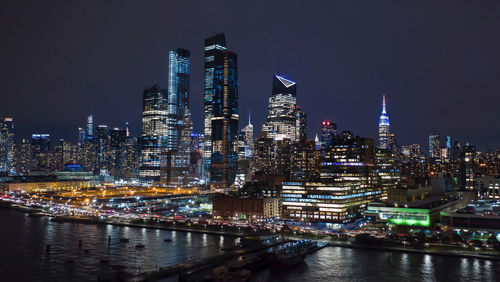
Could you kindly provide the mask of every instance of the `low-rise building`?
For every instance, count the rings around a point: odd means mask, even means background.
[[[252,197],[230,196],[226,195],[216,195],[212,198],[213,206],[213,216],[216,218],[236,218],[246,220],[261,220],[265,219],[276,218],[280,216],[280,198],[266,198],[262,197],[258,198]]]

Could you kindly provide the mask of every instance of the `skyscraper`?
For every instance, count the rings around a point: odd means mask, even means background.
[[[379,147],[385,149],[389,148],[389,144],[390,124],[389,117],[386,110],[386,102],[385,95],[383,95],[383,105],[382,112],[379,118]]]
[[[49,134],[32,134],[31,145],[32,158],[34,162],[34,170],[43,171],[50,171],[49,159],[48,155],[49,155],[51,148],[51,139]]]
[[[204,54],[205,59],[204,64],[205,77],[204,86],[204,148],[203,163],[204,167],[203,171],[208,172],[210,171],[210,167],[212,151],[212,127],[214,96],[216,91],[221,91],[221,89],[215,89],[218,84],[215,80],[216,76],[214,75],[216,66],[215,56],[221,57],[227,49],[226,44],[225,36],[222,32],[209,38],[205,39]]]
[[[447,136],[446,139],[446,156],[445,156],[447,159],[451,159],[453,155],[453,145],[452,138],[451,136]]]
[[[168,101],[167,98],[167,92],[165,89],[161,89],[159,85],[155,85],[144,90],[143,99],[142,129],[141,142],[142,153],[141,154],[141,164],[139,170],[139,175],[142,182],[147,183],[158,183],[160,179],[160,159],[161,153],[165,150],[167,142],[168,127],[167,122],[168,117],[167,110]]]
[[[227,50],[224,34],[220,33],[205,40],[205,124],[205,165],[209,164],[210,170],[210,179],[212,183],[222,187],[228,187],[234,182],[234,178],[237,170],[238,130],[238,87],[237,64],[237,54]]]
[[[94,133],[93,120],[93,116],[91,115],[90,114],[87,118],[87,124],[86,137],[86,141],[88,142],[93,140],[94,138]]]
[[[0,118],[0,173],[4,173],[8,174],[12,172],[13,168],[14,146],[14,131],[13,133],[14,128],[13,119],[9,117]]]
[[[178,186],[187,185],[188,181],[190,161],[190,146],[192,126],[189,103],[189,95],[190,55],[190,51],[180,48],[169,52],[169,67],[168,100],[168,130],[166,150],[162,155],[161,184],[169,186]]]
[[[323,151],[327,148],[332,144],[332,140],[335,138],[336,134],[337,127],[336,123],[335,123],[328,121],[323,121],[321,125],[321,137],[320,141],[321,143],[321,148]]]
[[[430,136],[429,134],[429,158],[440,158],[440,144],[439,135],[435,134],[431,134]]]
[[[248,125],[242,129],[242,133],[244,134],[244,145],[245,149],[244,156],[246,158],[251,158],[253,154],[254,144],[253,130],[253,126],[251,123],[251,117],[249,112],[249,114]]]
[[[262,130],[267,134],[267,138],[272,138],[276,140],[288,139],[294,141],[299,140],[300,128],[301,122],[297,119],[302,117],[300,113],[297,117],[296,97],[297,87],[295,82],[281,76],[275,75],[273,79],[272,95],[269,99],[269,108],[267,121],[263,126]]]

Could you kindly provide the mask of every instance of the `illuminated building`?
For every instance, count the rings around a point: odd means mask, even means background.
[[[328,121],[323,121],[321,127],[321,140],[320,138],[321,146],[321,150],[323,151],[330,146],[331,146],[332,142],[336,135],[337,126],[336,123],[335,123]]]
[[[13,164],[14,152],[14,128],[13,119],[9,117],[0,118],[0,173],[11,174],[14,168]]]
[[[300,106],[296,106],[296,110],[295,114],[296,118],[296,140],[298,141],[302,141],[307,139],[307,115],[303,110],[302,112]]]
[[[446,153],[447,153],[445,157],[447,159],[452,159],[453,155],[453,149],[452,145],[453,145],[452,141],[452,137],[451,136],[447,136],[446,139]]]
[[[141,164],[139,170],[139,175],[142,183],[158,183],[160,179],[160,155],[165,150],[168,131],[167,118],[167,107],[168,103],[167,96],[167,92],[165,89],[161,89],[157,84],[144,90],[143,101],[142,127],[141,144],[142,153],[141,154]]]
[[[160,184],[166,186],[174,187],[187,186],[188,182],[190,163],[190,148],[192,125],[189,103],[190,61],[190,51],[180,48],[169,52],[169,72],[168,95],[168,118],[167,122],[168,128],[168,133],[166,137],[166,151],[161,153],[161,165]]]
[[[391,190],[397,189],[401,180],[400,173],[400,169],[398,165],[396,160],[396,156],[393,151],[394,150],[379,148],[375,148],[375,159],[376,169],[375,171],[377,175],[378,183],[382,190],[381,200],[387,200],[389,194]]]
[[[306,117],[296,111],[301,109],[296,107],[296,95],[297,87],[296,82],[292,81],[281,76],[275,75],[273,78],[273,82],[272,95],[269,99],[269,108],[267,121],[263,126],[262,131],[266,132],[268,138],[272,138],[276,140],[288,139],[294,141],[299,140],[301,129],[301,121],[299,121],[298,117],[305,119]]]
[[[319,164],[320,152],[316,150],[314,141],[306,140],[302,140],[292,144],[291,147],[289,156],[290,156],[289,162],[287,162],[290,166],[290,175],[289,179],[292,181],[314,181],[318,179],[319,173]]]
[[[475,156],[476,152],[475,147],[470,145],[467,143],[464,147],[462,151],[462,155],[460,171],[462,188],[469,190],[475,190],[476,167],[476,163]]]
[[[248,220],[259,220],[280,217],[280,199],[276,198],[258,197],[260,198],[219,195],[217,195],[212,198],[213,202],[213,216],[216,218],[224,218]]]
[[[477,179],[477,182],[478,190],[483,196],[483,197],[487,199],[500,201],[500,176],[496,175],[498,176],[488,176],[480,178]]]
[[[204,146],[205,148],[203,156],[204,170],[205,174],[209,172],[212,152],[212,122],[213,116],[214,96],[216,91],[222,91],[222,89],[216,89],[217,87],[221,87],[219,82],[216,80],[215,71],[217,63],[215,57],[221,57],[227,49],[226,44],[225,36],[222,32],[204,40],[204,68],[205,72],[204,91]]]
[[[17,175],[27,175],[30,171],[32,169],[33,163],[32,155],[31,150],[31,144],[30,140],[26,139],[22,139],[21,142],[15,145],[14,153],[15,153],[14,163],[15,169]]]
[[[93,120],[93,116],[91,115],[90,114],[87,118],[87,128],[85,138],[86,142],[89,142],[93,140],[94,138],[94,133]]]
[[[382,112],[379,118],[379,147],[385,149],[389,148],[389,143],[390,125],[389,116],[387,115],[386,106],[386,102],[385,95],[383,95],[383,105]]]
[[[249,115],[249,120],[248,125],[244,127],[241,131],[243,135],[244,150],[243,154],[244,155],[239,157],[242,158],[240,157],[248,158],[252,158],[254,147],[253,126],[251,123],[250,113]]]
[[[204,99],[205,121],[204,125],[205,129],[205,149],[204,158],[205,166],[209,167],[210,175],[210,182],[216,186],[227,188],[233,183],[237,170],[238,152],[238,90],[237,57],[236,53],[232,52],[227,49],[224,34],[220,33],[205,40],[205,92]]]
[[[368,203],[380,199],[383,191],[375,185],[373,139],[355,137],[349,132],[344,132],[336,137],[331,146],[325,153],[325,157],[320,160],[320,182],[284,182],[282,190],[282,218],[312,222],[339,223],[347,223],[361,217],[363,211]]]
[[[107,172],[109,163],[109,133],[108,126],[106,125],[98,125],[95,131],[95,137],[94,141],[96,145],[97,149],[97,158],[98,162],[97,166],[99,171],[103,170]]]
[[[32,134],[31,145],[31,150],[33,162],[33,166],[32,170],[41,171],[50,171],[50,165],[48,161],[49,159],[49,155],[51,148],[51,140],[49,134]]]
[[[81,127],[79,127],[78,130],[78,147],[81,148],[85,142],[85,135],[86,137],[85,129]]]
[[[440,144],[439,135],[434,134],[430,134],[432,135],[429,135],[429,158],[433,158],[437,159],[441,157],[440,153]]]
[[[124,176],[126,163],[126,147],[127,133],[126,129],[116,128],[112,128],[109,132],[109,147],[108,151],[109,159],[109,166],[110,174],[115,177]]]

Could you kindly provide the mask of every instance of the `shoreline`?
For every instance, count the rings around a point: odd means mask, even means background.
[[[184,228],[179,228],[167,226],[155,225],[148,223],[116,222],[108,220],[102,220],[91,218],[81,218],[73,216],[53,216],[50,221],[61,222],[75,222],[75,223],[112,225],[124,227],[156,229],[172,231],[188,232],[235,237],[254,237],[276,235],[280,235],[276,233],[262,234],[255,234],[235,233],[224,231],[203,230]],[[442,256],[464,258],[472,258],[496,261],[500,261],[500,256],[485,254],[478,254],[463,252],[440,250],[427,250],[417,249],[409,247],[405,248],[389,246],[378,246],[342,241],[323,240],[328,242],[328,246],[358,249],[364,249],[391,252],[403,252],[421,254],[425,254]],[[8,206],[9,209],[30,214],[39,212],[39,210],[32,209],[28,207],[23,207],[22,209]]]

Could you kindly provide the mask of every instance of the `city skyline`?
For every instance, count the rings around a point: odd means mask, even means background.
[[[230,41],[230,49],[239,54],[240,113],[253,112],[253,123],[258,129],[265,122],[267,110],[265,106],[271,91],[271,75],[283,73],[300,85],[297,102],[308,115],[308,138],[320,132],[321,121],[329,120],[338,124],[338,131],[350,130],[362,136],[377,137],[377,121],[381,95],[386,95],[392,121],[391,128],[400,144],[409,144],[413,141],[425,146],[429,133],[435,132],[464,142],[468,141],[482,150],[497,147],[499,133],[491,128],[499,128],[500,118],[495,113],[500,85],[493,79],[500,71],[493,52],[500,44],[499,40],[491,36],[496,28],[474,21],[468,29],[461,29],[459,24],[465,17],[460,7],[434,6],[436,12],[426,16],[426,22],[418,17],[419,12],[410,12],[402,7],[391,13],[381,5],[366,13],[368,8],[352,6],[342,7],[351,13],[352,19],[333,12],[334,17],[330,19],[323,12],[304,7],[304,15],[311,18],[315,11],[321,14],[311,23],[291,23],[287,29],[280,21],[287,13],[269,14],[279,8],[273,2],[262,16],[262,22],[254,29],[245,23],[257,10],[247,6],[249,13],[240,20],[233,18],[235,25],[223,28],[218,18],[201,29],[199,23],[208,17],[200,13],[202,7],[192,12],[181,4],[177,8],[181,15],[196,14],[194,27],[184,27],[178,31],[168,28],[168,20],[162,18],[163,25],[153,25],[158,13],[141,23],[122,21],[140,41],[118,32],[116,23],[104,21],[104,15],[95,15],[103,31],[96,32],[94,24],[81,23],[81,19],[70,20],[73,11],[63,5],[50,13],[86,35],[82,46],[74,44],[75,36],[43,15],[44,7],[33,6],[28,9],[40,8],[42,12],[33,14],[28,25],[19,25],[16,33],[2,30],[7,43],[2,47],[4,75],[1,80],[5,93],[12,93],[11,98],[0,106],[1,115],[15,118],[15,139],[28,138],[33,133],[49,133],[53,136],[73,141],[86,116],[93,113],[96,123],[122,127],[128,120],[133,136],[140,134],[141,97],[145,86],[156,84],[167,86],[168,51],[184,47],[192,52],[191,105],[195,132],[203,132],[203,41],[212,31],[225,32]],[[164,8],[159,4],[141,6],[140,11],[134,11],[133,6],[120,8],[115,13],[127,19],[137,13]],[[486,4],[475,3],[469,13],[481,14],[491,22],[499,24]],[[432,24],[440,23],[442,14],[451,22],[447,36],[441,39],[442,28],[434,31]],[[16,6],[7,7],[6,27],[20,24],[19,19],[9,16],[20,12]],[[50,31],[40,31],[43,37],[26,39],[25,35],[35,31],[37,24],[51,27]],[[213,7],[215,15],[234,7],[228,4]],[[463,59],[465,52],[477,45],[482,52],[472,52],[471,59]],[[390,24],[404,15],[409,19],[399,23],[402,27],[394,28]],[[302,51],[307,45],[320,49],[314,55]],[[290,14],[298,13],[297,4],[289,3]],[[29,51],[24,43],[37,43],[37,49]],[[274,21],[276,25],[268,30],[258,27]],[[320,23],[320,36],[316,36],[311,28]],[[402,30],[412,27],[414,35],[405,35]],[[365,19],[355,12],[365,11]],[[339,27],[353,25],[344,31]],[[115,37],[114,41],[105,38],[111,35]],[[46,61],[56,55],[57,60]],[[239,124],[247,124],[244,117]],[[151,43],[146,48],[141,42]],[[30,77],[30,83],[21,83]],[[371,27],[367,24],[376,18]],[[89,13],[95,13],[89,5]],[[61,41],[68,44],[57,45]]]

